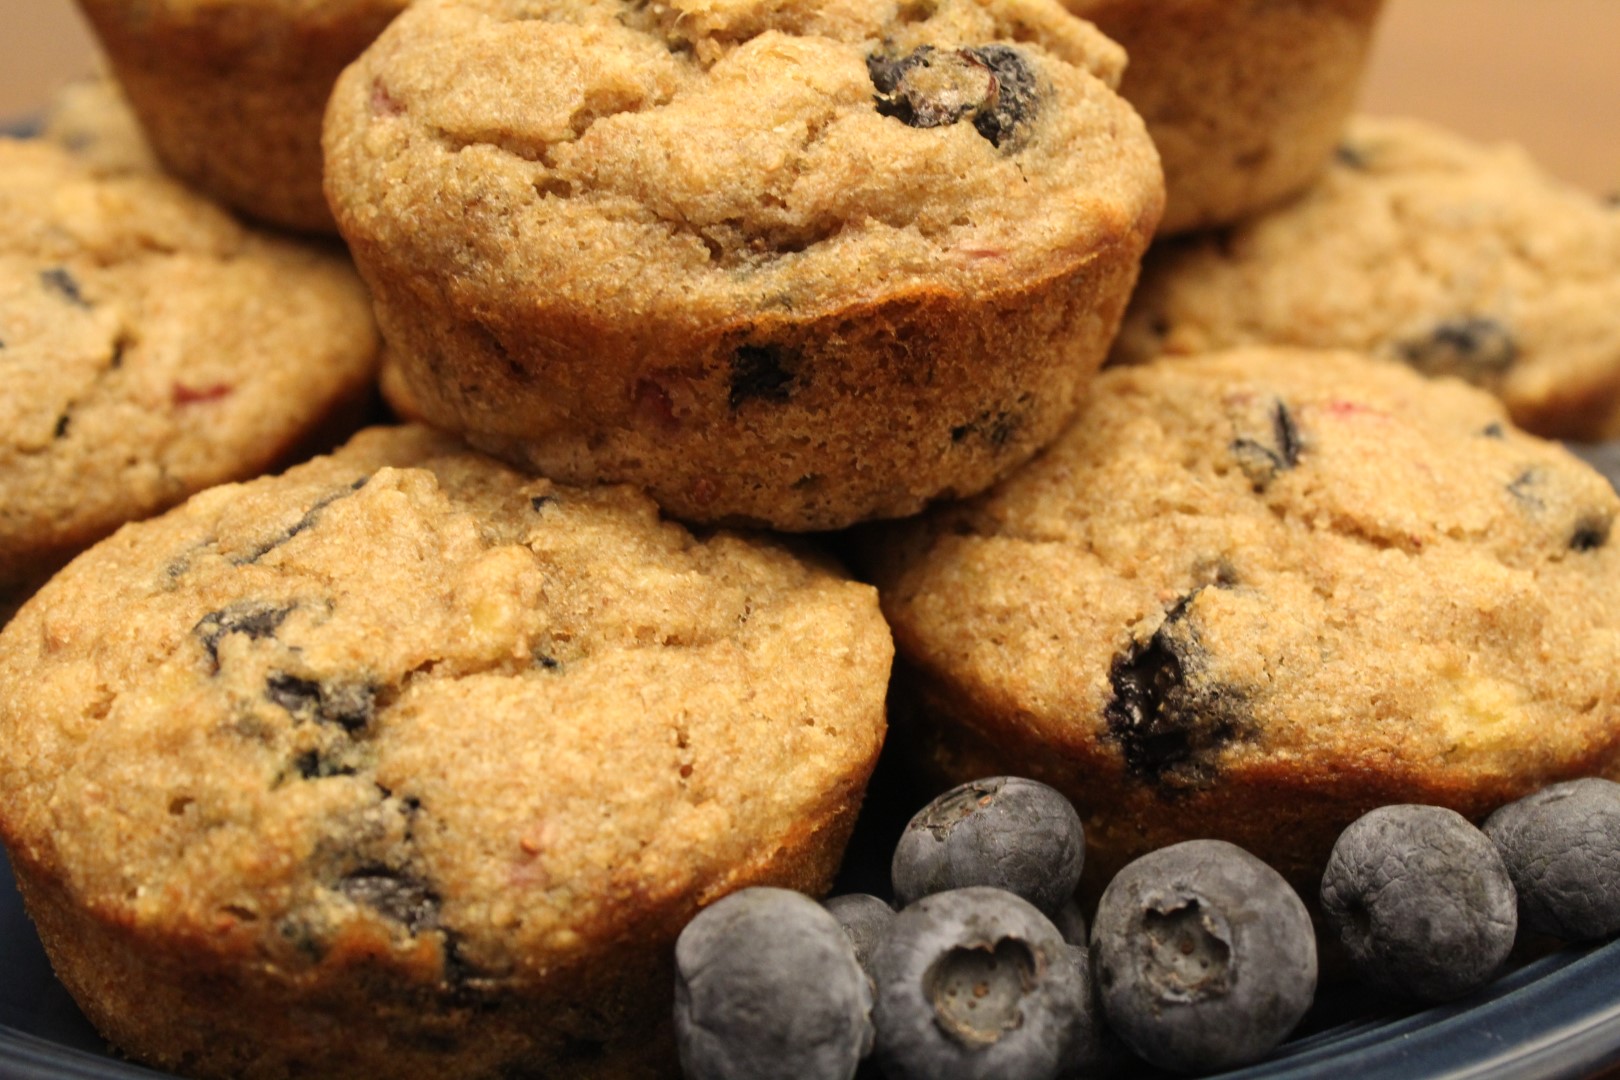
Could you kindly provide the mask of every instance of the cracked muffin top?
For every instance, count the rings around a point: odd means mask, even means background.
[[[1123,69],[1123,52],[1092,27],[1045,0],[770,3],[758,0],[587,3],[567,0],[430,0],[409,9],[341,79],[327,122],[328,194],[346,238],[386,265],[439,272],[458,296],[485,289],[561,310],[651,312],[688,322],[734,318],[740,304],[802,315],[926,283],[985,289],[1008,278],[1039,277],[1132,224],[1162,198],[1157,161],[1133,112],[1111,91]]]
[[[1345,823],[1382,802],[1436,802],[1475,816],[1554,779],[1613,771],[1620,756],[1620,549],[1610,537],[1620,502],[1606,480],[1561,448],[1514,430],[1498,400],[1452,379],[1428,381],[1400,364],[1347,354],[1254,348],[1104,371],[1076,422],[1041,457],[984,496],[881,534],[877,579],[899,648],[922,700],[916,726],[936,764],[967,777],[1019,771],[1062,787],[1081,807],[1100,870],[1142,850],[1197,834],[1232,839],[1307,882]]]
[[[882,739],[891,643],[871,588],[771,540],[724,532],[695,537],[630,488],[576,489],[521,475],[424,428],[367,430],[340,451],[275,477],[208,490],[165,516],[124,529],[71,564],[25,606],[0,637],[0,827],[19,875],[72,913],[83,940],[114,927],[120,947],[58,961],[70,988],[111,986],[89,1009],[134,1054],[210,1075],[283,1075],[265,1063],[283,1058],[330,1075],[538,1075],[571,1037],[584,1045],[646,1040],[670,1015],[669,946],[699,905],[757,879],[809,890],[827,888]],[[349,1026],[340,1040],[298,1018],[316,1002]],[[234,987],[224,1002],[199,1002],[186,988],[207,975]],[[140,959],[132,983],[96,974],[133,953]]]
[[[1149,257],[1112,357],[1126,362],[1252,344],[1351,349],[1397,358],[1428,374],[1458,375],[1503,397],[1516,424],[1542,436],[1595,441],[1620,435],[1620,210],[1546,174],[1518,146],[1481,144],[1420,121],[1356,117],[1323,179],[1299,199],[1226,230],[1165,246]]]
[[[376,365],[377,337],[364,287],[343,255],[249,230],[211,204],[152,172],[83,159],[45,142],[0,140],[0,425],[0,590],[38,576],[125,521],[150,515],[213,483],[254,475],[277,463],[369,384]]]

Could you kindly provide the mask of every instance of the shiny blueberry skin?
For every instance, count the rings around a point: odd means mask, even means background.
[[[1152,1064],[1175,1072],[1208,1072],[1258,1060],[1283,1041],[1307,1010],[1314,994],[1317,972],[1314,930],[1302,900],[1275,870],[1239,847],[1219,840],[1192,840],[1151,852],[1123,868],[1105,890],[1092,924],[1092,951],[1103,1008],[1108,1024],[1134,1052]]]
[[[1344,944],[1358,977],[1378,990],[1426,1002],[1444,1001],[1464,995],[1490,981],[1511,949],[1517,926],[1517,901],[1508,870],[1492,842],[1457,812],[1434,806],[1402,804],[1376,808],[1346,827],[1332,850],[1320,888],[1324,919]]]
[[[1080,951],[1065,943],[1052,923],[1033,906],[1010,892],[987,887],[972,887],[931,894],[902,910],[872,959],[877,1035],[874,1057],[890,1080],[1051,1080],[1085,1051],[1083,1040],[1091,1037],[1086,986]]]
[[[764,1080],[786,1076],[811,1080],[850,1080],[872,1043],[870,984],[839,921],[816,901],[791,890],[757,887],[736,892],[700,912],[683,930],[675,946],[676,978],[675,1030],[683,1073],[690,1080]]]
[[[1050,917],[1071,897],[1080,877],[1084,854],[1084,834],[1078,814],[1065,796],[1047,785],[1020,777],[993,777],[957,786],[936,798],[911,819],[896,846],[891,871],[896,900],[902,907],[935,892],[985,885],[1019,894]]]
[[[1483,831],[1499,850],[1517,892],[1520,923],[1527,929],[1572,941],[1599,939],[1620,932],[1620,783],[1596,777],[1554,784],[1495,811],[1483,824]]]

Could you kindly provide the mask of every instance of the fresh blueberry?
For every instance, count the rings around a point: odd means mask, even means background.
[[[1064,903],[1053,917],[1053,922],[1065,940],[1072,945],[1086,946],[1090,940],[1087,921],[1077,901],[1072,897]]]
[[[700,912],[683,930],[676,943],[675,1027],[682,1069],[689,1080],[748,1080],[779,1077],[849,1080],[872,1045],[871,987],[838,920],[814,900],[791,890],[757,887],[736,892]]]
[[[1497,810],[1484,822],[1483,831],[1499,850],[1517,893],[1520,923],[1529,929],[1569,940],[1591,940],[1620,932],[1620,784],[1601,778],[1586,778],[1552,785]]]
[[[1080,971],[1083,985],[1081,1019],[1059,1074],[1061,1080],[1093,1080],[1120,1075],[1132,1066],[1141,1065],[1120,1039],[1106,1024],[1099,996],[1091,951],[1082,943],[1070,942],[1069,951]]]
[[[964,784],[942,794],[917,813],[905,827],[893,857],[891,872],[896,901],[903,906],[934,893],[973,886],[988,886],[1014,892],[1051,916],[1073,895],[1081,873],[1084,854],[1084,833],[1077,812],[1065,796],[1043,783],[1016,777],[994,777]]]
[[[1102,1005],[1108,1024],[1134,1052],[1155,1066],[1178,1072],[1211,1071],[1260,1059],[1281,1042],[1304,1014],[1313,997],[1317,973],[1314,931],[1303,902],[1278,872],[1241,848],[1219,840],[1193,840],[1166,847],[1137,859],[1119,872],[1103,893],[1092,926],[1092,948]]]
[[[1512,947],[1517,925],[1515,890],[1503,860],[1490,840],[1458,813],[1441,807],[1404,804],[1379,807],[1347,826],[1332,850],[1320,889],[1324,917],[1346,946],[1353,966],[1363,981],[1380,990],[1432,1003],[1464,995],[1491,979]]]
[[[987,1080],[994,1077],[1051,1080],[1080,1052],[1087,1033],[1087,990],[1077,954],[1039,910],[1010,892],[987,887],[971,887],[929,895],[902,910],[872,959],[877,1037],[874,1056],[890,1080]]]
[[[895,916],[893,908],[879,897],[863,893],[852,893],[826,899],[824,905],[840,924],[851,943],[863,970],[870,970],[870,957],[883,937],[887,934]]]

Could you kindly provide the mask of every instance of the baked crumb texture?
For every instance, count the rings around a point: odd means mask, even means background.
[[[1352,349],[1400,359],[1429,374],[1460,376],[1501,396],[1518,426],[1547,437],[1594,441],[1620,436],[1620,210],[1547,175],[1517,146],[1481,144],[1417,121],[1358,117],[1350,126],[1324,179],[1299,199],[1227,230],[1162,246],[1150,257],[1111,358],[1124,363],[1253,343]]]
[[[430,421],[559,480],[632,480],[680,518],[813,530],[915,511],[929,498],[975,492],[1031,455],[1070,416],[1110,338],[1163,205],[1161,170],[1140,119],[1113,91],[1125,59],[1120,48],[1051,1],[576,3],[541,0],[430,0],[412,6],[340,80],[326,124],[327,193],[371,289],[406,399]]]
[[[135,1057],[188,1075],[223,1077],[655,1076],[673,1072],[671,951],[676,934],[699,907],[742,885],[769,883],[816,893],[829,887],[881,742],[891,645],[873,590],[774,541],[718,531],[698,539],[628,488],[582,490],[520,475],[421,428],[373,429],[339,452],[272,478],[209,490],[167,516],[120,531],[53,579],[0,634],[0,824],[22,891],[62,980],[106,1036]]]
[[[1119,91],[1142,114],[1163,159],[1168,198],[1160,235],[1230,224],[1303,190],[1324,171],[1353,108],[1384,0],[1065,0],[1066,5],[1126,48],[1130,62]]]
[[[1615,773],[1620,740],[1620,553],[1611,535],[1619,502],[1606,480],[1561,448],[1515,430],[1496,400],[1453,379],[1427,381],[1400,364],[1346,354],[1250,349],[1104,371],[1080,416],[1053,447],[991,493],[868,538],[914,706],[911,736],[935,769],[956,780],[1002,773],[1027,774],[1064,790],[1081,810],[1091,851],[1086,874],[1100,884],[1127,859],[1184,838],[1221,837],[1247,848],[1312,890],[1337,832],[1366,810],[1391,802],[1439,803],[1473,818],[1556,779]]]
[[[278,464],[365,399],[374,377],[378,340],[364,286],[340,254],[247,229],[217,207],[140,165],[130,154],[137,143],[121,138],[100,141],[84,159],[44,141],[0,140],[0,366],[7,388],[0,400],[0,591],[23,589],[126,521],[151,515],[210,485],[258,474]]]

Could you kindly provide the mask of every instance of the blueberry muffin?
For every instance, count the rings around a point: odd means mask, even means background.
[[[954,780],[1013,772],[1063,789],[1081,811],[1090,848],[1086,873],[1100,884],[1129,857],[1193,836],[1227,839],[1265,858],[1311,894],[1338,831],[1366,810],[1387,803],[1439,803],[1473,818],[1549,782],[1620,767],[1620,547],[1610,538],[1620,501],[1605,480],[1562,448],[1515,430],[1497,400],[1456,380],[1427,380],[1400,364],[1341,353],[1254,348],[1104,371],[1076,421],[1044,455],[985,495],[870,537],[878,582],[914,703],[912,739],[933,769]]]
[[[1168,197],[1160,232],[1167,234],[1231,223],[1304,189],[1326,167],[1355,100],[1383,0],[1063,0],[1071,11],[1089,20],[1126,48],[1130,62],[1120,91],[1142,114],[1163,159]]]
[[[374,378],[378,338],[363,285],[341,253],[249,231],[220,209],[153,172],[111,169],[42,141],[0,140],[0,364],[6,376],[0,395],[0,593],[24,587],[121,524],[163,510],[205,486],[261,473],[318,441],[366,400]]]
[[[131,172],[160,172],[161,168],[121,88],[109,77],[95,77],[77,81],[60,88],[43,116],[39,136],[64,147],[99,172],[111,174]]]
[[[409,1],[403,0],[191,0],[80,0],[80,7],[89,20],[119,80],[123,83],[158,156],[169,171],[222,203],[267,223],[302,231],[332,232],[333,224],[322,193],[320,133],[323,113],[335,78]]]
[[[762,523],[790,531],[915,512],[928,498],[977,491],[1031,455],[1071,414],[1112,335],[1163,202],[1159,163],[1138,117],[1111,89],[1124,61],[1120,48],[1049,0],[951,0],[854,4],[435,0],[411,6],[339,81],[326,124],[328,197],[373,296],[410,407],[476,445],[559,479],[643,484],[666,510],[689,521]]]
[[[34,596],[0,635],[0,835],[59,976],[102,1032],[133,1057],[201,1077],[636,1077],[674,1074],[672,950],[678,931],[700,907],[741,886],[765,882],[812,892],[828,888],[882,739],[891,644],[872,589],[776,542],[720,531],[696,538],[630,488],[576,489],[521,475],[424,428],[371,428],[340,451],[274,477],[211,489],[162,517],[127,528],[78,559]]]
[[[1426,373],[1457,375],[1499,394],[1518,425],[1543,436],[1592,441],[1620,435],[1620,210],[1548,176],[1514,146],[1483,146],[1419,122],[1357,118],[1323,181],[1298,200],[1224,232],[1163,246],[1150,258],[1113,356],[1124,362],[1258,343],[1363,350],[1404,360]]]

